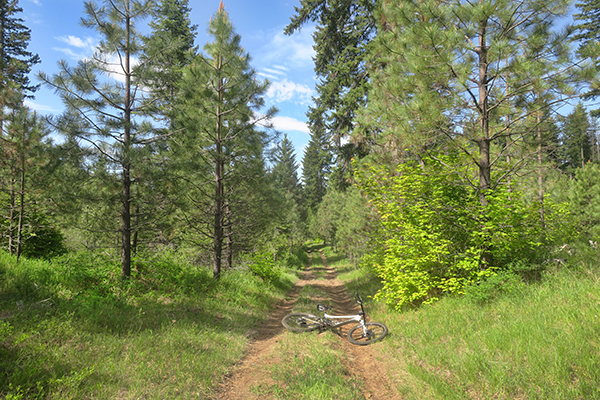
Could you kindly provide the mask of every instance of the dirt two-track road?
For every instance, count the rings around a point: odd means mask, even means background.
[[[294,304],[302,287],[308,285],[314,286],[329,296],[336,313],[349,314],[356,313],[359,306],[348,295],[342,282],[337,279],[334,268],[329,267],[323,254],[315,253],[323,258],[323,266],[314,267],[308,267],[286,300],[281,303],[275,308],[261,327],[251,335],[252,339],[250,349],[242,360],[224,380],[214,397],[215,400],[233,400],[268,399],[264,394],[259,396],[250,389],[256,386],[274,384],[270,376],[270,371],[279,363],[286,363],[276,355],[274,351],[282,335],[287,334],[281,323],[282,318],[291,311]],[[394,388],[394,384],[389,378],[384,364],[379,361],[382,356],[379,352],[376,345],[368,346],[355,346],[347,341],[345,329],[339,339],[339,343],[346,355],[345,360],[347,369],[353,377],[362,382],[362,392],[365,399],[374,400],[392,400],[401,399]],[[318,271],[321,278],[315,279]],[[331,331],[322,334],[333,334]]]

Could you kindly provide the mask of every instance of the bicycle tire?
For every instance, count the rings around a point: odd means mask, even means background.
[[[370,322],[365,324],[367,328],[367,335],[364,334],[362,327],[362,325],[357,325],[353,327],[349,330],[347,335],[348,339],[352,344],[359,345],[368,345],[375,342],[382,340],[386,336],[388,332],[388,328],[384,324],[377,322]]]
[[[306,321],[306,319],[314,320],[318,320],[319,318],[311,314],[305,313],[292,313],[287,315],[282,319],[282,323],[284,327],[293,332],[304,332],[313,331],[318,329],[322,327],[322,323],[311,323]]]

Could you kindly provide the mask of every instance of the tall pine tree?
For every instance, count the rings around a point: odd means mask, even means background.
[[[31,38],[31,31],[23,23],[24,21],[16,15],[23,11],[18,5],[18,0],[0,0],[0,64],[1,82],[4,87],[8,82],[12,82],[16,83],[26,97],[30,97],[32,93],[38,89],[39,85],[33,85],[30,80],[29,76],[32,66],[40,62],[39,56],[27,50],[28,45]]]
[[[376,0],[301,0],[301,7],[295,7],[296,13],[285,30],[286,34],[292,34],[311,22],[318,21],[314,35],[316,53],[315,62],[315,72],[320,79],[316,86],[317,95],[315,99],[315,106],[311,108],[307,114],[313,132],[322,128],[332,144],[329,149],[332,158],[336,164],[336,172],[332,177],[331,186],[340,189],[346,187],[345,178],[350,168],[350,159],[361,150],[348,142],[344,144],[343,139],[353,130],[356,111],[365,106],[369,85],[369,72],[366,61],[369,45],[377,32],[377,25],[374,15]]]
[[[45,73],[39,74],[44,83],[55,90],[61,97],[67,109],[63,118],[72,118],[73,114],[79,118],[77,130],[69,130],[67,134],[75,136],[77,140],[86,144],[104,171],[97,171],[96,176],[118,181],[120,188],[118,198],[119,204],[121,271],[122,278],[129,277],[131,273],[132,227],[132,207],[135,200],[132,193],[132,187],[139,178],[137,169],[147,163],[147,146],[163,139],[163,135],[157,135],[152,125],[140,116],[148,115],[148,107],[154,102],[146,97],[144,76],[139,74],[144,68],[135,66],[135,59],[142,53],[143,45],[137,24],[149,17],[152,3],[148,1],[127,0],[106,1],[100,6],[94,2],[85,3],[86,16],[81,20],[82,26],[96,30],[103,37],[93,57],[80,61],[74,69],[62,60],[59,65],[61,71],[50,78]]]
[[[231,265],[234,235],[242,233],[234,231],[242,226],[253,227],[258,207],[247,208],[247,204],[256,205],[251,199],[253,192],[247,184],[264,178],[263,150],[267,139],[264,132],[257,130],[257,125],[269,120],[277,110],[269,109],[260,117],[257,112],[264,106],[263,96],[269,83],[257,80],[248,55],[240,45],[241,37],[236,33],[221,1],[218,11],[213,17],[209,25],[209,32],[214,40],[203,48],[207,55],[198,55],[189,67],[185,69],[181,88],[178,123],[184,128],[184,134],[180,138],[176,157],[183,160],[182,179],[188,183],[187,194],[192,206],[186,217],[196,231],[208,239],[210,243],[199,241],[199,245],[207,245],[212,255],[213,276],[220,277],[223,265]]]

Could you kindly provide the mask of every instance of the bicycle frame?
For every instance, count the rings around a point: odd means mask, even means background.
[[[357,301],[359,305],[360,303],[361,310],[358,314],[354,315],[348,315],[340,316],[327,314],[326,312],[329,308],[319,304],[318,307],[319,311],[323,307],[322,311],[324,312],[324,321],[328,328],[335,329],[350,323],[354,322],[358,322],[366,334],[367,330],[365,323],[366,321],[366,316],[363,305],[363,302],[357,292],[356,295]],[[331,320],[345,320],[334,324],[333,325]]]
[[[344,319],[344,321],[328,326],[331,328],[337,328],[353,322],[357,322],[359,323],[365,328],[363,316],[359,314],[355,315],[343,316],[330,315],[324,312],[324,316],[326,320],[333,319],[333,320],[338,319]]]

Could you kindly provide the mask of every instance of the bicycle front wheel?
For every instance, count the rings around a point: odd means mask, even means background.
[[[376,322],[370,322],[365,324],[365,330],[362,325],[357,325],[351,328],[348,333],[348,339],[352,344],[359,345],[366,345],[382,340],[386,336],[388,332],[388,328],[384,324]]]
[[[284,327],[293,332],[306,332],[315,330],[320,328],[322,324],[318,322],[319,318],[311,314],[305,313],[292,313],[287,315],[282,319],[282,323]]]

